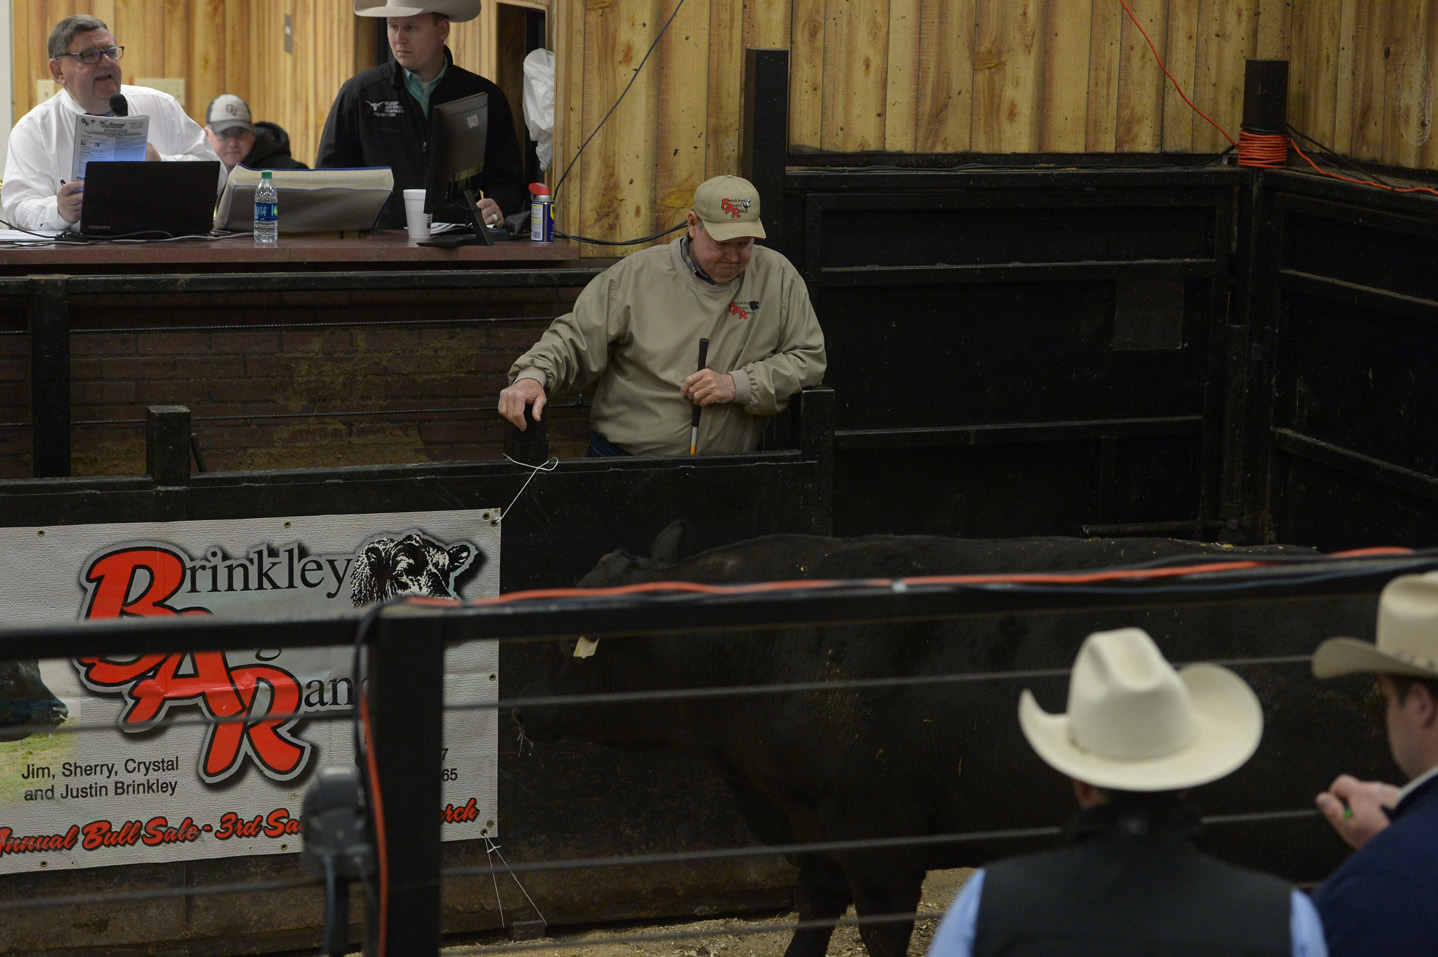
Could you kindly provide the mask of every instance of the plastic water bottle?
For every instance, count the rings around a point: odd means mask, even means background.
[[[278,209],[277,194],[273,184],[271,171],[266,170],[261,173],[261,181],[255,190],[253,223],[254,243],[258,246],[277,246],[278,236]]]

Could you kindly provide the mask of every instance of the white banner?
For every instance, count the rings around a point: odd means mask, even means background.
[[[256,622],[253,650],[0,663],[0,873],[298,851],[303,789],[318,767],[353,765],[353,648],[283,649],[267,639],[263,620],[360,615],[371,605],[400,593],[469,599],[498,595],[500,531],[495,510],[284,517],[215,521],[0,528],[0,573],[11,586],[0,595],[0,618],[8,627],[141,616],[211,615]],[[441,818],[446,841],[496,836],[497,712],[491,707],[498,697],[498,655],[494,642],[470,642],[447,649]],[[25,733],[16,726],[53,723],[53,730]]]

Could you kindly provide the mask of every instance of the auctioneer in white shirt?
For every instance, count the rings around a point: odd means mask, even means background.
[[[86,111],[63,88],[21,118],[11,132],[0,197],[5,219],[15,228],[57,232],[74,225],[60,218],[56,196],[64,180],[69,178],[73,154],[76,117]],[[128,102],[130,115],[149,115],[149,140],[163,161],[218,160],[200,125],[189,117],[175,97],[152,88],[124,85],[120,89]],[[216,192],[223,186],[225,172],[222,164]]]

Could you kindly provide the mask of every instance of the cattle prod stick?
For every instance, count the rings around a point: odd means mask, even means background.
[[[692,455],[696,453],[697,441],[697,436],[702,407],[696,403],[692,412],[691,437],[689,452]],[[707,351],[709,340],[702,336],[699,341],[697,371],[702,371],[705,367],[707,359]]]

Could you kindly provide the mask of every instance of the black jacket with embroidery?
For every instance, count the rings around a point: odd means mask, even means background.
[[[403,69],[392,59],[383,64],[354,76],[341,87],[328,116],[318,149],[316,168],[390,167],[394,175],[393,193],[378,221],[379,228],[403,228],[406,222],[401,190],[425,187],[429,124],[419,103],[405,88]],[[490,95],[485,165],[479,184],[485,195],[495,200],[507,216],[521,210],[526,204],[527,191],[523,183],[521,155],[514,129],[513,115],[503,91],[490,80],[454,66],[451,52],[445,47],[447,69],[430,99],[431,106],[479,93]],[[469,216],[453,204],[434,214],[435,221],[469,222]]]

